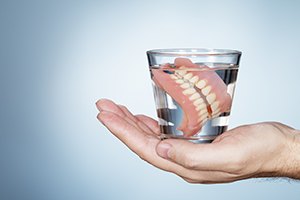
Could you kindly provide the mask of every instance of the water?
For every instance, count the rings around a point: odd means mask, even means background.
[[[166,67],[158,66],[151,67],[151,74],[158,119],[162,138],[178,138],[190,140],[196,143],[201,143],[210,142],[223,132],[227,130],[229,121],[231,107],[234,95],[234,91],[238,72],[238,66],[221,64],[197,63],[201,66],[204,65],[210,67],[205,69],[186,68],[181,71],[173,66]],[[184,115],[190,115],[188,120],[193,119],[199,121],[201,117],[206,119],[204,119],[196,125],[195,121],[193,131],[178,130],[184,118]],[[228,109],[219,109],[219,112],[212,110],[214,102],[216,101],[222,102],[224,98],[231,99],[225,101]],[[194,102],[199,100],[195,97],[199,97],[206,106],[205,108],[195,111],[197,107]],[[209,104],[207,95],[214,96],[212,93],[216,93],[217,96],[215,101]],[[206,86],[200,90],[197,86],[202,79],[206,81]],[[205,94],[203,89],[211,84],[211,92],[205,95]],[[195,76],[199,76],[199,80],[190,78],[188,74],[191,72]],[[193,93],[184,95],[182,90],[186,90],[190,89]],[[180,86],[183,84],[189,84],[188,88],[184,89]],[[206,112],[205,116],[200,116],[199,112]],[[190,101],[191,95],[194,95],[195,99]],[[171,77],[173,75],[173,79],[167,77]],[[221,102],[219,106],[223,105]]]

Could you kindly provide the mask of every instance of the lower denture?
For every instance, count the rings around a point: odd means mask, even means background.
[[[221,78],[213,70],[206,70],[210,68],[206,66],[200,66],[191,62],[188,58],[176,58],[174,63],[175,67],[171,68],[169,64],[162,65],[162,69],[172,69],[176,73],[167,73],[162,70],[153,70],[153,79],[156,84],[170,95],[181,107],[184,113],[182,121],[180,125],[177,129],[183,132],[185,137],[189,137],[198,133],[207,120],[216,117],[222,113],[230,110],[231,102],[231,98],[227,91],[227,87]],[[209,103],[207,99],[207,95],[215,93],[215,100]],[[203,102],[198,105],[194,105],[194,103],[197,99],[199,103],[202,97]],[[191,95],[195,98],[197,93],[199,94],[200,98],[199,97],[195,99],[191,100]],[[194,71],[187,71],[192,68]],[[195,71],[200,68],[201,70]]]

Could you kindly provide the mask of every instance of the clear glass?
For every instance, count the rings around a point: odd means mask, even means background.
[[[189,140],[196,143],[205,143],[213,141],[219,135],[227,130],[237,77],[241,52],[236,50],[216,49],[158,49],[147,51],[147,54],[154,92],[154,96],[162,139],[169,138],[177,138]]]

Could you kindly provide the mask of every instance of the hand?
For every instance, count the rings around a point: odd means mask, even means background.
[[[161,169],[167,171],[177,174],[185,180],[191,183],[220,183],[231,182],[243,179],[257,177],[283,176],[300,179],[300,133],[296,130],[282,124],[274,122],[268,122],[241,126],[226,132],[219,136],[210,144],[195,144],[187,141],[176,139],[168,139],[161,141],[159,137],[160,134],[159,127],[156,121],[144,115],[133,115],[125,106],[117,105],[109,100],[103,99],[95,103],[100,112],[97,117],[109,130],[132,150],[144,160]]]

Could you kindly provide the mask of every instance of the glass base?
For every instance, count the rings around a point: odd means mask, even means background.
[[[166,139],[181,139],[189,141],[193,143],[199,144],[206,143],[210,143],[218,136],[203,136],[191,137],[177,136],[179,135],[175,136],[170,134],[163,134],[159,137],[163,140]]]

